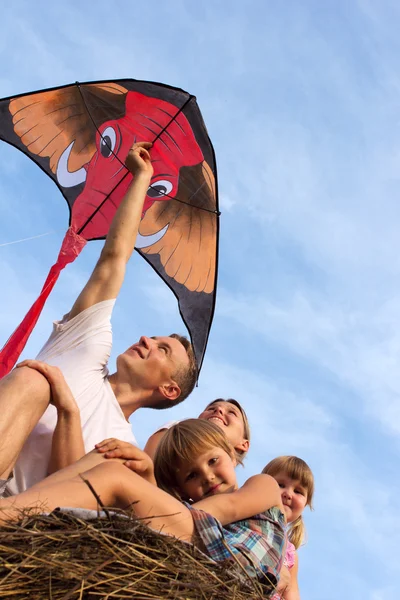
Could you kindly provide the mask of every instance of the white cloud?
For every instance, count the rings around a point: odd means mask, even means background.
[[[397,586],[388,585],[386,586],[379,588],[381,589],[371,590],[370,600],[386,600],[389,598],[395,598],[395,596],[398,592],[398,590]]]
[[[236,204],[238,202],[231,197],[223,193],[222,192],[219,196],[219,200],[220,208],[221,211],[226,211],[230,212]]]
[[[400,377],[398,367],[398,359],[400,348],[400,330],[397,324],[397,311],[400,307],[400,300],[396,299],[371,310],[352,310],[324,298],[317,298],[304,291],[298,291],[277,304],[263,297],[246,294],[232,296],[220,289],[219,314],[236,322],[242,327],[264,337],[270,342],[286,347],[289,351],[308,359],[310,368],[314,365],[327,370],[342,384],[358,394],[358,406],[363,406],[372,420],[381,422],[389,432],[400,434]]]

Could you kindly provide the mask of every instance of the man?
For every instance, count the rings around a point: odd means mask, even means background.
[[[60,368],[78,405],[85,449],[89,452],[102,438],[113,437],[136,443],[127,419],[139,407],[167,408],[185,399],[195,385],[197,371],[192,348],[186,338],[178,336],[148,338],[144,337],[117,358],[117,372],[109,376],[106,364],[110,355],[112,342],[110,320],[112,309],[124,279],[127,263],[134,249],[144,201],[153,173],[149,151],[152,143],[143,142],[133,145],[126,160],[126,166],[135,177],[115,215],[98,262],[89,280],[70,311],[61,322],[56,322],[51,336],[39,354],[38,359]],[[21,492],[46,476],[51,450],[52,438],[57,422],[57,409],[50,405],[51,391],[48,381],[38,370],[22,366],[0,381],[0,476],[6,494]],[[65,461],[69,463],[75,449],[67,443],[70,424],[66,418],[58,427],[63,428]],[[5,482],[13,470],[13,480]]]

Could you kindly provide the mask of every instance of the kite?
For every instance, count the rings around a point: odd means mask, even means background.
[[[0,139],[16,147],[29,157],[55,182],[68,204],[70,213],[69,224],[56,263],[52,266],[39,296],[0,352],[0,378],[11,370],[23,349],[61,270],[78,256],[87,241],[104,239],[116,210],[132,180],[132,176],[123,163],[132,143],[143,141],[154,142],[151,151],[154,173],[144,204],[135,248],[167,284],[176,296],[181,316],[188,329],[193,344],[199,372],[202,364],[215,308],[219,218],[215,154],[195,97],[181,89],[157,83],[128,79],[80,83],[25,94],[0,100]]]

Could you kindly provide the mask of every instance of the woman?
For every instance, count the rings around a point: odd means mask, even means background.
[[[235,449],[236,459],[239,464],[243,464],[243,460],[249,450],[250,442],[250,429],[246,413],[238,401],[232,398],[226,399],[218,398],[207,405],[198,418],[214,423],[223,430],[227,438]],[[168,429],[179,421],[171,421],[159,428],[148,440],[144,449],[147,454],[153,459],[155,455],[157,447]]]

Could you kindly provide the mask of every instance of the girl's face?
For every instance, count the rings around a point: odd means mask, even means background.
[[[237,482],[235,472],[235,464],[231,456],[220,447],[213,447],[189,463],[182,463],[179,468],[177,478],[180,495],[196,502],[202,499],[213,495],[231,491],[237,489]]]
[[[249,442],[244,436],[244,425],[242,413],[235,405],[227,401],[218,401],[208,406],[199,416],[199,418],[213,422],[224,431],[226,436],[236,450],[244,452],[247,452],[249,447]]]
[[[281,492],[281,497],[286,517],[288,523],[294,522],[302,513],[307,503],[307,490],[299,483],[301,482],[291,479],[285,472],[281,472],[273,476],[280,488]]]

